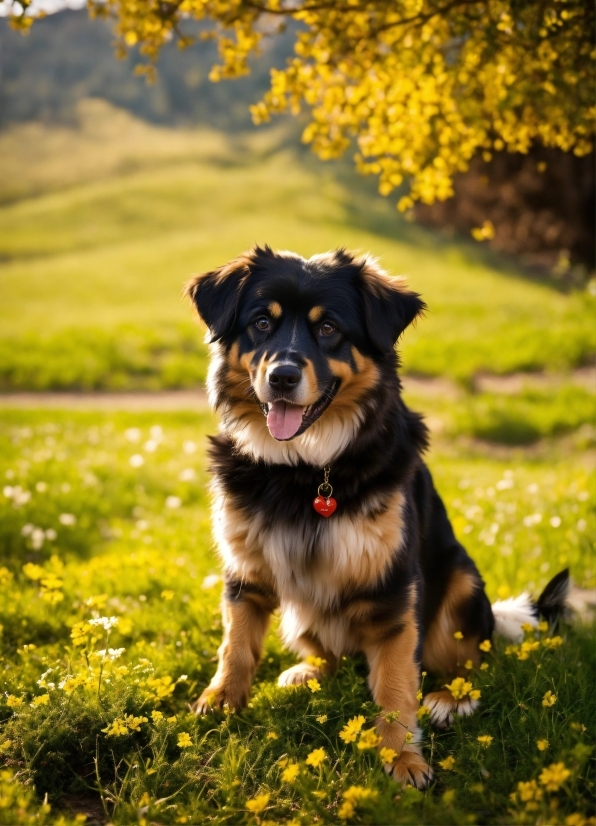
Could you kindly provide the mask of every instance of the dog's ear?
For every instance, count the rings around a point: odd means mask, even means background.
[[[186,285],[184,289],[184,294],[190,297],[200,316],[207,326],[211,334],[211,342],[219,341],[231,332],[235,322],[239,297],[243,285],[250,273],[250,259],[247,255],[243,255],[231,262],[213,271],[194,276]]]
[[[415,318],[427,308],[417,293],[407,290],[402,281],[389,277],[372,258],[366,257],[361,261],[361,291],[363,300],[365,321],[368,334],[371,341],[380,351],[386,353],[392,351],[400,335]]]

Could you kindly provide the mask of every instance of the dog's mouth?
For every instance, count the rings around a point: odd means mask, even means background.
[[[261,408],[267,419],[267,424],[270,434],[277,440],[282,441],[291,440],[306,431],[325,411],[335,396],[341,380],[337,379],[329,385],[319,399],[314,403],[305,407],[293,404],[283,399],[268,403],[260,403]]]

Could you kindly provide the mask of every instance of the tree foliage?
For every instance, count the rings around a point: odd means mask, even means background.
[[[257,124],[280,112],[310,110],[310,119],[302,137],[322,159],[337,158],[356,140],[355,164],[362,173],[379,176],[379,191],[386,195],[405,181],[410,185],[409,193],[401,197],[397,206],[404,212],[418,200],[426,204],[451,197],[453,174],[466,170],[472,157],[480,152],[485,160],[500,151],[527,153],[535,142],[583,156],[593,150],[594,120],[594,7],[591,0],[178,0],[89,0],[92,15],[115,15],[120,52],[138,46],[148,62],[137,70],[151,74],[163,44],[175,38],[182,49],[194,42],[184,31],[184,21],[193,18],[208,24],[201,37],[216,39],[222,62],[211,69],[211,80],[237,77],[249,72],[249,56],[258,54],[264,38],[274,36],[291,20],[297,22],[294,55],[283,70],[271,70],[271,87],[251,111]],[[15,5],[14,25],[28,27],[32,18],[23,6]]]

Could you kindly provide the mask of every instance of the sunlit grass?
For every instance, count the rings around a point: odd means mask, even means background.
[[[320,690],[277,688],[276,675],[293,661],[272,630],[247,711],[195,719],[186,705],[209,682],[220,637],[220,568],[212,548],[206,490],[205,437],[216,426],[210,415],[13,412],[0,414],[0,540],[5,551],[0,594],[1,649],[4,667],[0,715],[5,724],[0,743],[5,766],[19,772],[19,781],[34,783],[40,801],[48,791],[53,817],[67,794],[101,798],[109,822],[126,824],[147,818],[159,823],[254,822],[255,814],[272,822],[335,823],[354,806],[348,822],[405,823],[560,823],[578,811],[587,818],[594,789],[589,763],[593,725],[593,644],[588,633],[564,628],[559,648],[543,642],[555,632],[543,632],[525,660],[499,642],[488,656],[488,669],[469,676],[482,695],[481,711],[445,733],[426,728],[426,751],[438,778],[429,793],[402,791],[387,778],[375,750],[344,742],[338,735],[347,721],[362,714],[369,729],[375,713],[365,682],[366,668],[360,658],[343,660],[337,675],[320,681]],[[529,588],[535,595],[555,572],[568,565],[581,585],[596,583],[590,543],[596,529],[590,496],[590,474],[582,460],[562,459],[556,450],[531,462],[516,453],[498,458],[461,444],[455,459],[453,442],[436,442],[429,463],[458,533],[478,563],[492,600]],[[552,791],[539,780],[544,769],[561,762],[569,773]],[[534,780],[540,794],[524,801],[517,784]],[[321,766],[307,765],[308,754],[324,749]],[[557,698],[551,706],[541,704],[547,691]],[[535,743],[549,741],[542,752]]]

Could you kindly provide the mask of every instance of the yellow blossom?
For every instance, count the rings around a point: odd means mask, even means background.
[[[266,737],[266,739],[272,740],[276,740],[278,739],[278,735],[274,732],[269,732]]]
[[[172,600],[174,596],[174,592],[171,590],[163,590],[161,593],[161,597],[166,601]]]
[[[385,763],[393,763],[398,755],[394,749],[386,747],[381,748],[379,753],[382,761]]]
[[[546,638],[542,641],[542,645],[550,649],[555,649],[563,644],[563,640],[561,636],[557,636],[550,638]]]
[[[464,669],[465,667],[468,671],[469,670],[473,669],[474,665],[472,660],[468,658],[464,664]]]
[[[118,718],[106,727],[101,732],[105,732],[107,736],[113,736],[115,737],[122,736],[128,733],[129,729],[125,722],[122,719]]]
[[[410,731],[409,730],[406,734],[405,738],[405,742],[409,744],[410,743],[413,741],[414,737],[413,733]]]
[[[589,821],[580,813],[573,813],[565,818],[565,826],[588,826],[589,823],[592,826],[594,820]]]
[[[549,626],[548,622],[544,621],[540,621],[538,624],[538,631],[543,632],[543,633],[547,631],[549,627]]]
[[[464,637],[463,633],[460,631],[455,631],[453,635],[454,639],[458,641],[462,640]]]
[[[309,753],[306,759],[306,765],[309,765],[315,768],[319,767],[327,757],[326,750],[322,748],[318,748]]]
[[[317,668],[321,668],[325,665],[327,661],[320,657],[314,655],[310,655],[306,657],[306,662],[311,665]]]
[[[549,746],[549,741],[546,739],[539,739],[536,743],[538,750],[543,751],[545,751]]]
[[[30,707],[37,707],[48,704],[50,698],[48,693],[34,697]]]
[[[246,804],[246,808],[250,811],[254,813],[259,813],[263,811],[269,803],[270,795],[265,793],[260,795],[259,795],[252,799],[247,800]]]
[[[315,718],[318,723],[323,724],[327,721],[328,717],[326,714],[322,714],[324,715],[320,715]]]
[[[521,625],[522,630],[526,633],[530,633],[534,631],[535,630],[534,626],[530,623],[526,622]]]
[[[148,721],[148,717],[136,717],[132,715],[127,715],[124,719],[124,721],[130,730],[135,731],[140,731],[140,725]]]
[[[426,706],[422,705],[417,709],[416,716],[418,720],[421,720],[426,716],[430,714],[430,708]]]
[[[456,762],[455,758],[451,755],[450,755],[440,762],[439,760],[439,765],[445,770],[452,770]]]
[[[361,730],[366,720],[364,716],[361,715],[348,721],[338,736],[346,743],[355,742],[358,734]]]
[[[460,677],[458,677],[453,680],[451,684],[445,684],[445,686],[451,693],[455,700],[462,700],[472,689],[472,683]]]
[[[350,786],[343,794],[344,799],[355,805],[360,801],[368,799],[375,799],[378,795],[378,791],[360,786]]]
[[[543,792],[538,786],[535,780],[533,780],[526,782],[518,782],[517,791],[522,802],[526,802],[536,800],[540,800],[543,796]]]
[[[485,640],[479,644],[479,649],[484,652],[488,652],[492,649],[491,640],[487,639]]]
[[[543,769],[539,777],[539,782],[549,791],[556,792],[565,781],[569,777],[571,773],[562,762],[552,764],[548,767]]]
[[[361,732],[357,746],[360,751],[377,747],[382,742],[382,738],[377,733],[375,727]]]
[[[281,778],[283,782],[292,782],[296,779],[299,774],[300,770],[299,764],[295,763],[289,763],[286,767],[282,773]]]
[[[551,707],[555,704],[557,700],[557,696],[551,692],[553,691],[548,690],[545,694],[542,700],[542,706],[547,707]]]
[[[162,718],[164,717],[163,713],[157,710],[153,710],[151,713],[151,717],[154,723],[157,723],[164,719]]]
[[[473,689],[469,691],[469,695],[472,700],[477,700],[480,698],[481,694],[481,690],[477,689]]]
[[[485,671],[489,668],[489,664],[486,662],[484,662],[480,665],[480,669],[484,671]]]
[[[494,738],[490,735],[481,735],[477,737],[477,741],[486,747],[490,746],[491,743]]]
[[[178,747],[183,748],[188,748],[192,746],[192,740],[190,734],[187,732],[179,732],[177,742]]]
[[[10,708],[18,708],[23,705],[24,701],[23,699],[14,695],[9,694],[7,698],[7,706]]]
[[[353,804],[349,801],[343,801],[341,805],[338,810],[338,817],[342,820],[347,820],[352,818],[355,812],[355,808]]]
[[[307,681],[307,684],[310,689],[313,693],[317,692],[321,690],[321,686],[319,682],[316,678],[314,678]]]

